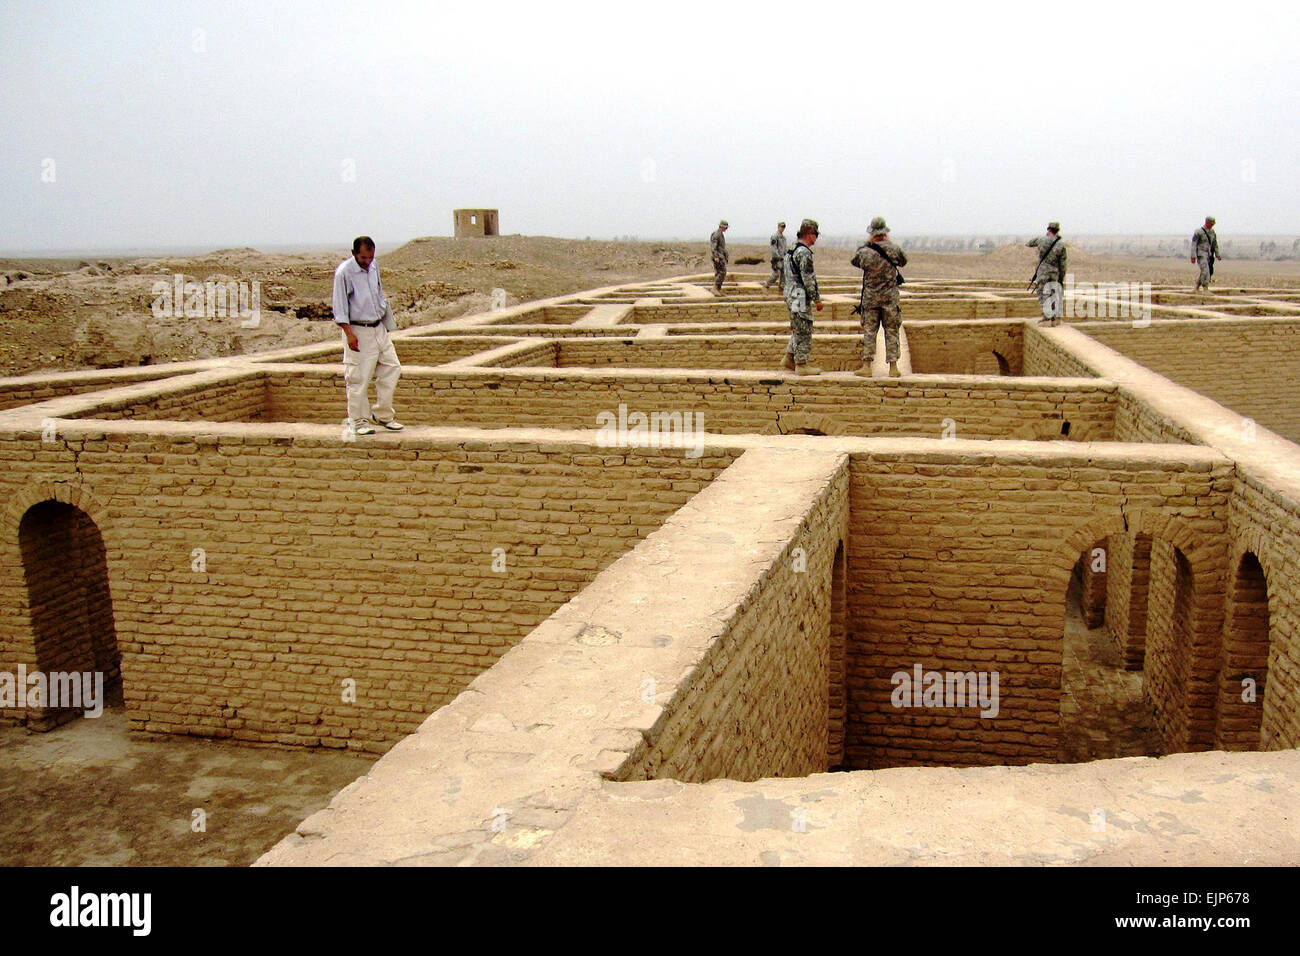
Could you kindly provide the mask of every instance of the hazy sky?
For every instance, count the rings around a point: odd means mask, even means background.
[[[706,237],[720,216],[730,219],[732,236],[767,235],[777,218],[817,217],[827,234],[858,234],[880,212],[898,233],[1038,233],[1049,218],[1060,219],[1064,233],[1191,233],[1207,212],[1218,216],[1220,234],[1300,233],[1300,14],[1294,4],[1089,2],[836,4],[818,0],[771,3],[411,3],[249,2],[65,3],[3,0],[0,4],[0,185],[7,199],[0,249],[332,244],[366,231],[389,248],[413,236],[450,234],[453,207],[497,207],[503,232],[574,237]]]

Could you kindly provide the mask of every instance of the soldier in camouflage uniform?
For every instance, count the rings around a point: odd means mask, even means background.
[[[888,238],[889,229],[883,217],[876,216],[870,223],[871,238],[858,248],[851,261],[852,265],[863,270],[863,282],[859,306],[864,337],[862,346],[863,364],[854,374],[871,378],[878,329],[884,325],[889,375],[898,378],[901,374],[897,364],[900,356],[900,332],[902,321],[898,286],[900,277],[898,270],[908,262],[903,251]]]
[[[1204,288],[1208,293],[1213,274],[1213,260],[1222,260],[1214,227],[1216,221],[1214,217],[1207,215],[1204,225],[1196,230],[1192,238],[1192,252],[1191,261],[1198,264],[1200,270],[1194,292]]]
[[[717,229],[710,236],[710,252],[715,274],[715,290],[720,294],[727,272],[728,254],[725,241],[725,232],[728,227],[727,220],[721,220]]]
[[[819,312],[823,309],[814,268],[812,247],[820,233],[816,220],[804,219],[799,227],[798,240],[793,250],[787,253],[784,265],[784,297],[790,312],[792,333],[787,346],[782,368],[803,375],[818,375],[821,370],[808,364],[810,359],[813,322],[810,306]]]
[[[1060,222],[1050,222],[1047,227],[1046,235],[1032,239],[1025,244],[1029,247],[1037,247],[1039,251],[1038,265],[1030,285],[1037,293],[1043,318],[1038,324],[1052,326],[1059,325],[1063,309],[1064,283],[1067,267],[1066,247],[1059,235]]]
[[[779,288],[783,287],[784,260],[787,249],[787,240],[783,233],[787,223],[780,221],[777,227],[777,232],[770,237],[770,256],[772,275],[764,285],[765,288],[775,286]]]

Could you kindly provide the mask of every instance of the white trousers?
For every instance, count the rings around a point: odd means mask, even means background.
[[[345,332],[343,361],[348,410],[348,415],[354,422],[367,421],[372,417],[380,421],[394,420],[393,395],[400,375],[401,367],[387,330],[381,324],[373,327],[351,327],[358,341],[359,351],[353,351],[348,347]],[[376,401],[372,408],[368,400],[369,385],[373,376],[376,388]]]

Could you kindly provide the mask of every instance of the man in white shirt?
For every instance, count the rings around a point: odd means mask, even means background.
[[[400,431],[404,426],[395,420],[392,400],[401,367],[388,334],[396,325],[391,308],[383,292],[378,267],[374,262],[376,245],[369,236],[361,236],[354,240],[351,257],[339,264],[334,275],[332,304],[334,320],[342,329],[345,342],[343,357],[349,419],[357,435],[374,434],[373,422],[393,431]],[[376,386],[376,404],[371,408],[368,399],[368,387],[373,376]]]

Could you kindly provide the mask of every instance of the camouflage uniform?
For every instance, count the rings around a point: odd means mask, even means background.
[[[785,352],[793,356],[796,365],[808,365],[811,352],[813,323],[812,314],[814,303],[821,301],[813,261],[813,250],[801,242],[797,242],[793,250],[786,255],[784,267],[784,297],[790,313],[791,335]]]
[[[720,292],[727,272],[728,255],[722,225],[710,235],[710,252],[714,268],[715,278],[715,289]]]
[[[1211,282],[1213,270],[1213,259],[1219,256],[1219,247],[1216,233],[1213,227],[1208,228],[1203,226],[1196,230],[1192,238],[1193,253],[1196,259],[1200,271],[1194,292],[1203,287],[1208,290]]]
[[[770,239],[770,257],[772,274],[764,287],[776,286],[783,287],[784,267],[784,260],[787,249],[787,238],[783,233],[779,232],[773,234]]]
[[[907,259],[901,248],[887,238],[881,238],[874,243],[886,252],[888,260],[864,243],[859,247],[851,261],[852,265],[863,270],[863,282],[860,301],[861,315],[860,321],[864,336],[862,350],[864,366],[869,367],[874,360],[877,332],[882,324],[885,330],[886,358],[889,363],[896,363],[900,356],[900,330],[902,322],[897,278],[898,268],[906,265]]]
[[[1065,242],[1049,231],[1043,236],[1032,239],[1025,244],[1029,247],[1037,247],[1040,251],[1040,258],[1031,284],[1036,291],[1044,319],[1054,322],[1060,319],[1063,309],[1063,285],[1067,269],[1067,256]]]

